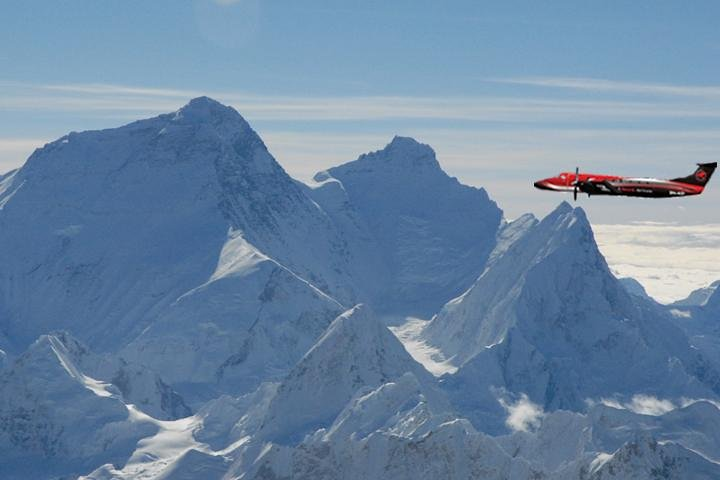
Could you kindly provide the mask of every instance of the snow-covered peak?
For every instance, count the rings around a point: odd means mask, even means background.
[[[568,201],[564,200],[548,215],[551,216],[554,214],[564,214],[576,209],[572,207],[572,206]],[[584,212],[581,207],[577,207],[577,209]]]
[[[395,136],[383,149],[361,155],[357,160],[330,169],[326,172],[321,172],[315,176],[316,181],[321,181],[329,175],[342,178],[343,174],[382,175],[388,175],[392,176],[401,175],[414,177],[419,175],[438,174],[444,175],[436,158],[434,150],[428,145],[421,143],[410,137]]]
[[[204,122],[215,121],[221,119],[240,119],[242,118],[236,110],[229,106],[224,105],[217,101],[207,96],[201,96],[191,100],[184,106],[178,110],[175,119],[181,118],[187,121]]]
[[[554,298],[552,305],[563,306],[562,297],[575,298],[587,293],[596,299],[600,293],[589,286],[593,282],[599,286],[612,283],[613,279],[594,241],[591,227],[583,210],[579,208],[573,209],[567,202],[563,202],[538,223],[531,217],[521,217],[514,233],[511,224],[508,238],[504,239],[501,230],[498,244],[488,267],[469,290],[447,304],[425,329],[425,339],[442,349],[447,357],[453,357],[458,365],[485,348],[500,343],[518,318],[536,315],[530,306],[520,306],[522,297],[533,297],[532,302],[540,301],[537,297]],[[607,309],[607,301],[603,299],[595,308]],[[583,281],[576,280],[582,275],[588,275]],[[612,292],[613,298],[623,293]],[[583,310],[584,306],[577,305],[578,310]],[[540,292],[536,289],[553,290]]]
[[[68,379],[91,390],[102,396],[109,396],[120,393],[110,385],[95,381],[82,372],[82,364],[89,360],[96,363],[100,360],[95,356],[82,344],[65,332],[59,332],[50,334],[42,335],[17,359],[9,374],[14,376],[18,370],[26,374],[30,371],[34,371],[35,380],[41,382],[46,380],[50,383],[64,382]]]
[[[35,175],[42,177],[53,174],[63,174],[62,178],[67,179],[73,175],[82,174],[87,177],[94,173],[102,172],[117,174],[120,167],[126,168],[137,163],[159,164],[179,166],[186,162],[198,164],[202,162],[212,164],[220,155],[231,156],[233,161],[251,164],[266,171],[269,163],[275,163],[257,134],[236,110],[207,97],[197,97],[175,112],[140,120],[115,128],[70,133],[36,150],[19,172],[19,179],[31,178]],[[94,178],[85,178],[86,182],[93,182]],[[150,177],[157,182],[161,180]]]
[[[433,167],[440,168],[435,155],[435,151],[429,145],[421,143],[411,137],[395,136],[392,140],[381,152],[382,156],[378,155],[368,154],[369,157],[377,160],[381,158],[391,158],[396,161],[411,161],[413,166],[418,166],[425,165]]]
[[[574,245],[577,240],[582,240],[581,244],[595,243],[592,228],[583,209],[580,207],[573,208],[568,202],[563,201],[551,212],[538,223],[535,236],[537,237],[535,243],[546,243],[545,248],[540,248],[540,255],[545,256],[552,250],[556,249],[562,245],[572,246],[576,250],[581,245]],[[596,248],[593,250],[599,254],[599,250]]]
[[[128,422],[129,412],[122,400],[118,389],[108,383],[86,375],[77,363],[91,354],[67,334],[41,335],[0,377],[0,452],[0,470],[5,478],[53,478],[60,473],[77,475],[81,469],[107,462],[124,462],[132,451],[138,439],[154,432],[154,426],[143,422]]]
[[[418,149],[426,151],[433,151],[429,145],[418,142],[415,138],[410,137],[395,135],[389,144],[385,148],[384,150],[394,149],[397,150],[409,150]]]
[[[126,403],[132,403],[139,409],[155,418],[163,419],[174,418],[190,415],[190,411],[178,394],[165,384],[157,374],[143,365],[135,364],[110,355],[99,356],[67,332],[53,332],[39,337],[16,361],[9,373],[15,375],[19,371],[24,375],[34,375],[39,389],[46,390],[45,394],[52,394],[54,384],[64,389],[73,384],[78,388],[82,387],[101,397],[112,397]]]
[[[711,461],[694,451],[672,442],[659,442],[649,435],[640,435],[637,439],[627,443],[610,455],[606,454],[599,455],[590,465],[588,478],[595,480],[622,480],[640,478],[675,479],[715,479],[720,475],[720,465]]]
[[[303,435],[330,424],[357,392],[376,387],[399,378],[409,371],[430,392],[434,381],[429,373],[411,358],[397,338],[379,321],[370,308],[364,305],[358,305],[337,317],[318,341],[289,373],[280,385],[268,408],[268,412],[261,430],[262,438],[282,443],[292,442],[302,439]]]
[[[574,226],[579,229],[591,230],[591,226],[583,209],[580,207],[573,208],[567,201],[563,201],[550,213],[540,221],[541,225],[545,225],[549,228],[562,229],[569,229]]]
[[[237,160],[252,163],[274,162],[266,147],[259,136],[248,123],[233,107],[225,105],[209,97],[203,96],[192,100],[173,114],[162,115],[156,119],[149,119],[143,122],[155,122],[159,128],[158,136],[168,138],[175,142],[179,140],[178,135],[190,135],[202,137],[202,142],[229,142],[235,151]]]
[[[647,392],[673,398],[688,395],[715,397],[719,391],[716,371],[690,346],[687,338],[658,307],[650,303],[633,299],[611,273],[594,240],[592,230],[583,211],[563,203],[498,257],[466,293],[447,304],[425,329],[424,338],[460,368],[446,383],[466,414],[486,428],[493,429],[500,412],[496,392],[505,391],[528,395],[531,401],[547,409],[583,409],[585,399],[619,394],[628,396]],[[473,399],[462,394],[469,389],[478,393]]]
[[[205,283],[215,268],[218,255],[230,231],[238,231],[255,248],[321,290],[348,305],[356,303],[351,264],[352,254],[325,212],[317,205],[274,159],[260,138],[235,110],[202,96],[175,112],[111,129],[72,133],[36,151],[22,169],[0,181],[0,224],[8,226],[0,229],[0,284],[4,284],[2,332],[17,343],[6,347],[13,353],[21,351],[42,333],[62,328],[98,348],[119,348],[142,332],[163,310],[188,291]]]
[[[94,356],[87,348],[75,338],[65,331],[60,331],[40,336],[29,350],[31,352],[44,350],[48,348],[54,352],[56,356],[71,360],[75,364],[79,366],[86,362],[88,358],[93,358]]]
[[[331,179],[337,180],[331,191],[327,188],[324,196],[316,195],[316,200],[329,210],[344,214],[347,224],[361,226],[375,243],[368,251],[374,262],[379,258],[384,267],[372,284],[379,293],[372,298],[374,307],[383,312],[430,315],[448,300],[462,292],[483,270],[489,253],[495,245],[495,237],[503,214],[483,189],[464,185],[446,174],[440,167],[431,148],[408,137],[395,137],[384,149],[362,155],[357,160],[320,172],[314,179],[326,186]],[[342,202],[342,211],[335,206]]]

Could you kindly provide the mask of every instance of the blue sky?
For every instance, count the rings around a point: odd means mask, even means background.
[[[410,135],[434,147],[444,168],[463,182],[486,187],[510,218],[528,210],[543,215],[563,197],[531,189],[532,180],[576,167],[592,172],[670,177],[688,174],[696,161],[717,161],[720,143],[720,2],[618,1],[589,2],[567,1],[366,1],[362,2],[229,0],[145,1],[7,1],[0,5],[0,172],[20,165],[36,146],[74,130],[104,128],[178,108],[193,96],[207,94],[236,107],[259,132],[282,165],[294,176],[306,180],[316,171],[382,147],[395,134]],[[720,178],[701,197],[664,202],[622,199],[581,200],[593,222],[670,221],[681,223],[719,222]]]

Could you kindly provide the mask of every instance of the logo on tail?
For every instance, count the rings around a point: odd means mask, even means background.
[[[672,181],[699,186],[705,186],[712,176],[717,166],[717,161],[712,163],[706,163],[698,164],[698,167],[694,174],[687,177],[685,177],[674,179]]]

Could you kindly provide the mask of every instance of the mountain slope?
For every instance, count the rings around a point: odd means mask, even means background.
[[[330,425],[356,393],[400,378],[407,373],[411,373],[423,387],[425,394],[431,396],[439,405],[443,402],[434,391],[434,381],[431,375],[412,359],[392,333],[377,319],[367,306],[359,305],[337,317],[318,341],[288,374],[280,384],[269,404],[265,418],[258,434],[261,438],[283,443],[297,441],[305,434],[321,427]]]
[[[340,304],[275,261],[260,253],[235,232],[224,246],[216,269],[209,281],[185,294],[172,305],[149,327],[121,352],[124,357],[163,372],[163,377],[181,391],[185,398],[197,405],[222,393],[238,395],[253,391],[263,381],[279,380],[317,340],[331,322],[343,309]]]
[[[697,289],[691,292],[687,298],[674,302],[668,306],[675,307],[681,307],[704,306],[720,285],[720,280],[712,283],[709,286]]]
[[[2,180],[0,191],[0,293],[0,331],[14,343],[4,347],[20,351],[42,332],[63,328],[100,348],[118,348],[142,332],[157,316],[183,294],[205,283],[212,275],[229,230],[238,231],[258,249],[342,302],[354,299],[351,260],[330,219],[277,164],[255,132],[236,111],[203,96],[173,113],[108,130],[72,133],[36,151],[19,171]]]
[[[337,180],[352,206],[353,213],[367,229],[374,240],[387,271],[386,282],[373,303],[378,310],[387,311],[412,310],[404,313],[431,314],[449,299],[462,292],[481,273],[490,252],[494,246],[495,235],[500,225],[502,211],[489,199],[485,190],[463,185],[442,171],[431,148],[408,137],[396,137],[384,149],[363,155],[356,160],[318,173],[314,179],[319,182]]]
[[[720,391],[720,377],[707,360],[689,345],[687,338],[657,306],[632,298],[611,274],[594,241],[591,229],[583,212],[562,204],[509,249],[488,268],[470,290],[447,305],[426,327],[425,339],[462,367],[455,374],[447,377],[445,384],[462,411],[478,422],[490,421],[497,428],[498,388],[516,394],[526,393],[531,400],[547,408],[584,409],[585,399],[618,394],[647,393],[662,397],[701,396],[716,397]],[[478,393],[469,399],[467,390]]]
[[[49,478],[62,474],[78,474],[107,462],[121,463],[131,455],[139,439],[156,431],[154,424],[144,421],[123,403],[120,391],[112,385],[86,375],[76,362],[87,353],[74,340],[64,335],[47,335],[41,337],[0,376],[0,473],[4,479]]]
[[[651,438],[641,438],[635,441],[627,443],[608,457],[602,458],[601,462],[591,465],[591,469],[583,471],[580,478],[591,480],[617,480],[635,478],[660,479],[674,479],[679,480],[689,478],[700,480],[710,480],[720,477],[720,465],[710,461],[693,451],[672,443],[659,443]]]
[[[289,178],[237,111],[200,97],[174,113],[99,132],[73,133],[35,152],[23,169],[0,176],[0,478],[74,478],[89,471],[88,479],[294,478],[403,479],[433,478],[546,479],[716,478],[720,459],[720,358],[715,344],[720,292],[700,306],[666,308],[629,293],[611,273],[598,250],[585,213],[564,204],[540,222],[527,214],[508,224],[483,190],[464,186],[441,171],[431,147],[398,136],[383,149],[317,175],[309,186]],[[417,363],[372,310],[387,314],[431,313],[443,308],[430,322],[415,317],[402,335],[446,373],[436,379]],[[64,328],[79,336],[101,356],[67,333],[46,333]]]
[[[715,288],[718,282],[714,282],[711,286],[694,292],[687,301],[674,304],[668,306],[674,322],[679,327],[688,335],[693,346],[702,352],[705,357],[709,359],[716,369],[720,369],[720,290]]]
[[[640,282],[635,279],[631,277],[625,277],[617,279],[623,286],[627,292],[634,296],[639,297],[646,300],[653,300],[647,293],[645,289]]]

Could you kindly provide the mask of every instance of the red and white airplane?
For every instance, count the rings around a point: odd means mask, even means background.
[[[717,162],[698,164],[697,170],[689,176],[668,180],[664,180],[652,178],[628,177],[580,173],[578,169],[574,172],[564,172],[556,176],[537,181],[533,184],[538,189],[563,192],[573,192],[574,198],[577,199],[577,193],[582,192],[590,195],[607,195],[658,198],[680,197],[701,194],[717,167]]]

